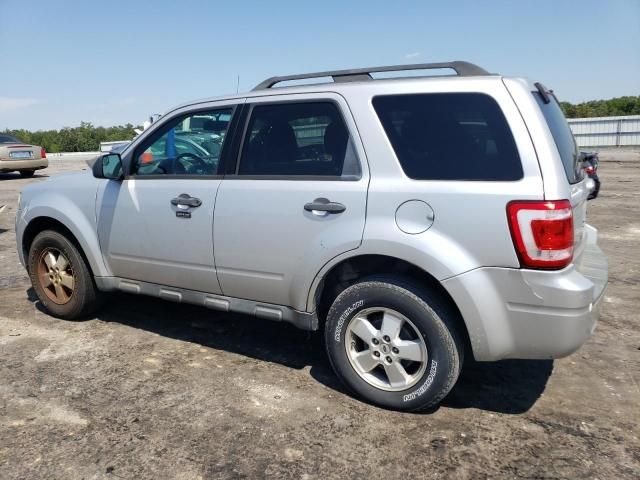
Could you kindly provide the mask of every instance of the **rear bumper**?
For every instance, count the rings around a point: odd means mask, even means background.
[[[444,281],[444,285],[458,305],[467,326],[475,359],[479,361],[491,361],[509,358],[536,359],[558,358],[571,354],[587,341],[595,329],[608,277],[608,266],[606,258],[597,244],[597,230],[591,226],[585,225],[586,243],[585,249],[575,263],[560,271],[540,271],[491,267],[477,269]]]
[[[43,169],[48,166],[48,160],[45,158],[36,158],[38,159],[14,160],[0,160],[0,172],[8,172],[20,170],[34,170]]]

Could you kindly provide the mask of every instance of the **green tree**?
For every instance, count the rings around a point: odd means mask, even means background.
[[[46,151],[54,153],[61,152],[98,151],[100,142],[108,141],[131,140],[135,137],[134,125],[130,124],[108,127],[94,126],[89,122],[82,122],[76,127],[65,127],[59,130],[41,130],[33,132],[22,129],[6,129],[3,133],[19,138],[23,142],[44,147]]]
[[[603,100],[596,100],[579,103],[574,105],[568,102],[560,102],[560,105],[567,118],[577,118],[600,117],[615,116],[636,115],[640,115],[640,96],[626,96]]]

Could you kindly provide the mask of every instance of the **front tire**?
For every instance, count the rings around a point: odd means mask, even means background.
[[[337,297],[329,311],[325,328],[326,347],[330,361],[336,373],[346,386],[361,398],[380,406],[397,410],[414,411],[426,409],[437,405],[449,392],[457,380],[462,366],[464,347],[454,322],[457,312],[435,295],[399,278],[391,277],[364,280],[347,288]]]
[[[32,285],[39,299],[46,309],[55,317],[72,320],[86,317],[95,311],[100,305],[100,293],[97,289],[91,273],[78,247],[61,233],[53,230],[45,230],[36,235],[30,247],[28,258],[28,270]]]

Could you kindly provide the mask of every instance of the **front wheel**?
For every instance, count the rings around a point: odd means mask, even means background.
[[[65,319],[78,319],[87,316],[95,311],[100,304],[101,295],[97,289],[90,271],[77,246],[56,230],[45,230],[36,235],[30,247],[28,258],[28,269],[32,285],[40,301],[52,315]]]
[[[344,290],[335,300],[328,314],[325,329],[325,338],[328,355],[335,372],[346,385],[359,396],[375,404],[388,408],[411,411],[426,409],[438,404],[449,392],[458,378],[463,360],[463,346],[454,321],[455,312],[437,297],[399,278],[382,278],[362,281]]]

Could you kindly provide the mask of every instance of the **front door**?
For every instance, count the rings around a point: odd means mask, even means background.
[[[361,147],[357,145],[354,124],[344,100],[337,95],[324,94],[319,95],[288,96],[286,102],[277,97],[254,99],[245,107],[249,110],[236,173],[225,177],[219,189],[215,211],[214,234],[216,266],[223,293],[229,296],[289,306],[304,311],[310,284],[324,264],[337,255],[360,246],[364,228],[368,179]]]
[[[130,172],[122,182],[108,181],[98,192],[98,228],[101,247],[107,263],[115,276],[123,278],[213,293],[221,293],[216,275],[213,253],[213,218],[216,195],[222,177],[221,168],[228,129],[234,109],[228,106],[176,115],[166,121],[139,144],[125,161]]]

